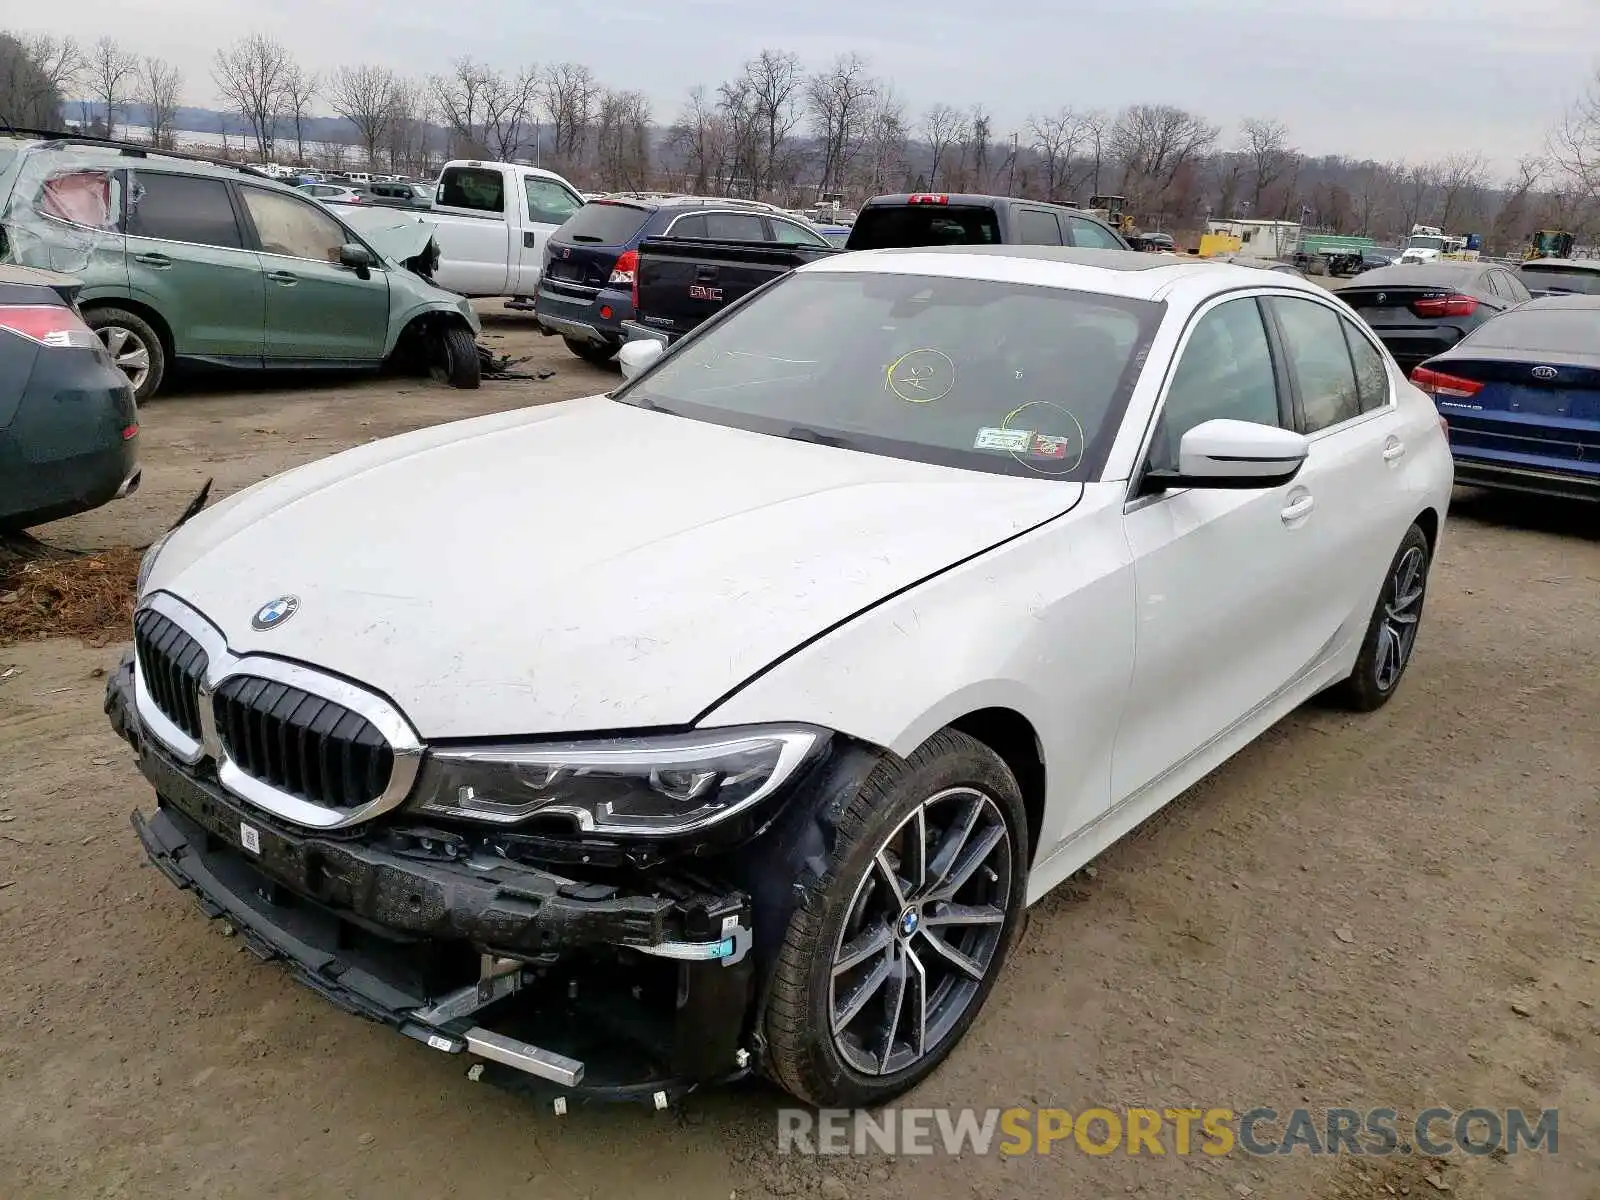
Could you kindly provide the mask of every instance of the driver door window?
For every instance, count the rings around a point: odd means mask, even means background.
[[[1256,299],[1244,298],[1222,303],[1200,319],[1182,353],[1152,439],[1148,462],[1151,469],[1174,471],[1178,470],[1178,447],[1185,432],[1211,419],[1229,419],[1283,426],[1274,367],[1260,308]]]
[[[583,206],[583,201],[555,181],[528,175],[524,180],[528,217],[529,223],[561,225]]]

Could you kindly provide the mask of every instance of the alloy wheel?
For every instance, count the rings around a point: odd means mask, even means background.
[[[1380,691],[1387,692],[1395,686],[1409,661],[1417,635],[1425,586],[1426,557],[1422,549],[1412,546],[1404,553],[1395,567],[1384,603],[1378,631],[1378,642],[1374,668],[1376,684]]]
[[[883,841],[856,888],[834,948],[828,997],[831,1035],[841,1058],[862,1074],[880,1076],[900,1072],[924,1059],[962,1018],[978,994],[1002,944],[1010,901],[1013,845],[1010,831],[996,800],[974,787],[946,789],[919,804]]]
[[[142,388],[149,374],[151,357],[149,348],[138,334],[126,327],[115,325],[104,325],[96,331],[116,365],[127,377],[135,392]]]

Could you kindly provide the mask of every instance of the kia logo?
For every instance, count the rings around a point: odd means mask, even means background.
[[[1559,372],[1553,367],[1540,365],[1532,368],[1532,374],[1535,378],[1546,381],[1555,379]]]

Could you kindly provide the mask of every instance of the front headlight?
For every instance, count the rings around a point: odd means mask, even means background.
[[[136,599],[142,596],[151,573],[162,550],[172,535],[170,530],[151,543],[142,557],[136,578],[135,595]]]
[[[800,726],[762,726],[640,738],[434,750],[426,758],[413,808],[429,814],[508,826],[536,818],[569,819],[582,832],[639,837],[667,837],[697,831],[753,807],[778,790],[827,742],[825,730]]]

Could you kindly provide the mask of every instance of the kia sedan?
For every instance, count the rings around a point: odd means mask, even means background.
[[[1026,908],[1301,704],[1322,693],[1360,712],[1389,702],[1411,664],[1453,477],[1439,414],[1347,306],[1295,276],[1111,250],[1000,246],[830,255],[749,296],[671,347],[633,342],[620,355],[627,381],[613,393],[487,416],[368,444],[255,485],[193,518],[151,551],[140,577],[132,652],[108,682],[107,713],[136,750],[156,806],[134,820],[146,853],[168,876],[325,997],[444,1054],[470,1056],[478,1076],[569,1097],[639,1098],[663,1108],[685,1091],[758,1071],[819,1106],[876,1106],[919,1082],[956,1048],[1002,973]]]

